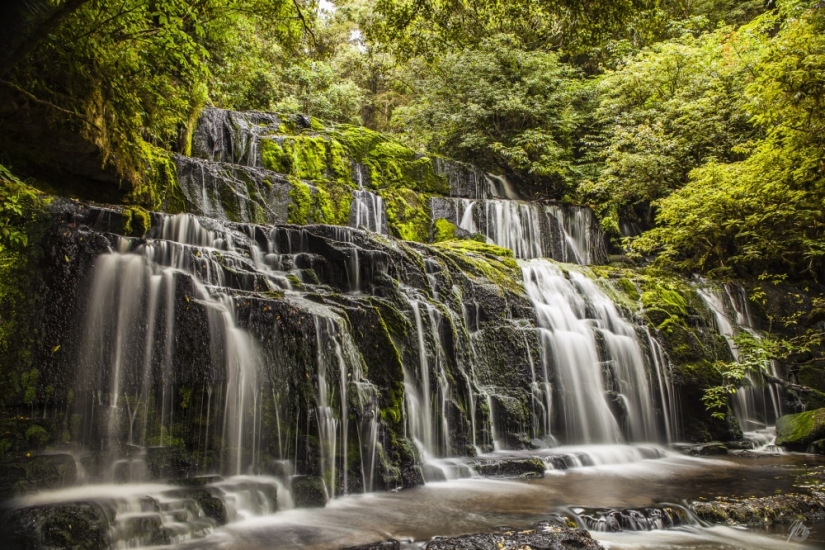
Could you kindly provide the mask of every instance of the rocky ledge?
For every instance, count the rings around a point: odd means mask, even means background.
[[[808,521],[821,520],[825,519],[825,494],[806,495],[806,494],[789,494],[756,498],[737,499],[727,498],[709,502],[694,502],[692,506],[693,510],[700,519],[713,523],[752,525],[786,524],[797,520]]]

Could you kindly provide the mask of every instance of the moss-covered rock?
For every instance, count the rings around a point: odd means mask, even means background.
[[[423,242],[428,242],[430,238],[431,217],[428,197],[408,188],[391,188],[379,190],[379,194],[385,202],[388,225],[392,235],[404,240]]]
[[[455,239],[457,227],[447,219],[440,218],[434,221],[433,239],[436,243]]]
[[[777,434],[776,445],[786,446],[792,449],[804,451],[811,444],[815,441],[825,438],[825,408],[795,414],[782,416],[777,420],[776,429]]]

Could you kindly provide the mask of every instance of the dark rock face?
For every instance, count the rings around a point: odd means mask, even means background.
[[[3,537],[3,545],[10,550],[34,550],[42,548],[70,548],[82,550],[103,550],[110,547],[108,518],[100,507],[89,503],[70,503],[72,504],[42,506],[8,511],[3,515],[0,533]]]
[[[77,479],[77,472],[74,458],[67,454],[44,454],[28,457],[21,457],[0,463],[0,501],[18,495],[27,494],[45,490],[56,489],[69,486],[75,483]]]
[[[547,527],[541,531],[534,529],[523,531],[510,531],[498,534],[478,534],[433,540],[426,545],[426,550],[520,550],[527,548],[540,550],[604,549],[602,545],[592,539],[587,531],[579,529],[568,529],[557,527]]]
[[[299,476],[292,479],[292,493],[295,506],[299,508],[314,508],[323,507],[328,503],[323,480],[317,477],[311,476]]]
[[[759,498],[737,499],[730,499],[708,502],[694,502],[692,508],[700,519],[713,523],[723,523],[749,525],[784,524],[798,520],[809,521],[820,521],[825,519],[825,498],[821,495],[788,494]]]
[[[346,547],[341,550],[400,550],[401,546],[400,542],[393,539],[389,540],[373,543],[362,545]]]

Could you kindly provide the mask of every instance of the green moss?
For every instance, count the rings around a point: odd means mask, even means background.
[[[522,278],[520,267],[513,257],[513,251],[493,245],[469,240],[452,240],[433,245],[433,249],[444,259],[451,262],[467,275],[474,278],[483,277],[503,289],[518,293],[523,293],[521,282]]]
[[[454,239],[457,226],[445,219],[441,218],[434,221],[434,242],[441,242]]]
[[[666,283],[657,281],[651,285],[647,286],[646,290],[642,293],[641,298],[642,303],[646,308],[651,309],[655,308],[664,310],[673,315],[687,316],[687,301],[675,290]]]
[[[292,179],[290,182],[292,186],[289,192],[290,203],[288,207],[288,223],[302,224],[320,223],[336,225],[347,225],[352,198],[351,187],[331,181],[319,181],[313,186],[299,180]]]
[[[141,237],[145,235],[151,227],[151,217],[148,211],[141,207],[137,206],[132,206],[125,209],[123,213],[124,219],[123,230],[126,235]]]
[[[282,147],[277,141],[269,139],[263,139],[260,143],[262,162],[265,168],[279,173],[288,174],[290,170],[290,159]]]
[[[417,156],[414,150],[368,129],[346,126],[340,126],[332,133],[352,159],[367,166],[370,171],[371,184],[375,189],[394,188],[404,188],[423,193],[449,194],[449,185],[445,178],[436,174],[432,160],[425,156]]]
[[[638,301],[641,297],[635,284],[628,278],[624,277],[617,280],[618,284],[621,289],[630,299],[634,301]]]
[[[288,222],[294,224],[307,224],[310,218],[312,205],[312,191],[310,186],[299,180],[290,179],[291,187],[289,194],[290,202],[288,206]]]
[[[776,429],[777,436],[776,441],[776,445],[806,446],[816,440],[822,439],[825,435],[825,408],[821,408],[813,411],[807,411],[802,413],[782,416],[777,420]]]
[[[160,210],[172,213],[178,213],[186,211],[186,201],[178,183],[176,166],[169,152],[144,142],[139,145],[139,149],[141,157],[138,164],[140,170],[129,175],[132,182],[132,190],[124,197],[124,202],[142,206],[151,210]]]
[[[428,197],[406,188],[398,189],[385,189],[379,192],[385,203],[388,225],[393,235],[401,239],[420,242],[429,242],[431,221]]]
[[[315,117],[311,117],[310,122],[310,126],[313,130],[320,131],[326,130],[322,122],[316,118]]]

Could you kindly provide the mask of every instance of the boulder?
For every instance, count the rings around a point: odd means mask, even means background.
[[[319,477],[315,476],[297,476],[292,479],[292,494],[295,506],[298,508],[317,508],[324,507],[327,502],[327,497],[323,480]]]
[[[780,417],[777,421],[776,428],[777,434],[776,445],[784,446],[792,450],[805,452],[813,442],[825,438],[825,407],[814,410]]]

